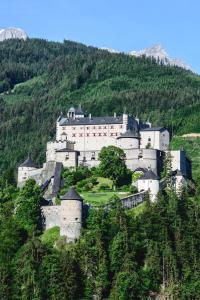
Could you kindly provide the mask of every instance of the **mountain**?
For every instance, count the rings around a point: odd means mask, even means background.
[[[167,65],[176,66],[189,70],[192,70],[190,66],[182,61],[182,60],[174,58],[171,58],[164,48],[159,44],[158,44],[151,47],[138,51],[131,51],[130,54],[131,55],[138,57],[144,56],[148,57],[152,57],[156,59],[158,62],[158,60]]]
[[[28,37],[25,31],[19,28],[7,28],[5,29],[0,29],[0,42],[8,39],[21,39],[26,40]]]
[[[146,57],[138,57],[121,53],[112,53],[70,41],[65,41],[61,43],[37,39],[9,39],[0,43],[0,59],[1,63],[0,74],[0,173],[11,168],[16,168],[17,164],[25,159],[28,153],[40,165],[44,159],[46,142],[55,136],[55,121],[61,112],[65,113],[71,105],[77,106],[80,102],[85,110],[93,115],[112,115],[115,111],[119,116],[125,109],[129,113],[137,116],[145,121],[149,118],[154,126],[166,125],[172,131],[176,134],[182,134],[192,132],[200,132],[200,77],[190,71],[180,68],[156,63],[156,61]]]

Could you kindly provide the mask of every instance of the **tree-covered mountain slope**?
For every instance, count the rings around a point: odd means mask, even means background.
[[[0,172],[16,167],[17,163],[23,160],[29,153],[37,163],[41,163],[44,157],[46,141],[54,136],[55,130],[55,121],[61,111],[65,113],[69,106],[81,103],[87,111],[95,115],[111,114],[115,112],[119,114],[125,110],[144,119],[148,118],[156,125],[166,125],[171,130],[173,125],[174,132],[179,133],[196,132],[200,131],[199,109],[200,105],[200,77],[193,73],[177,67],[166,66],[157,64],[155,60],[143,57],[139,58],[123,54],[112,53],[69,41],[59,43],[36,39],[27,39],[26,41],[20,40],[8,40],[0,43]]]

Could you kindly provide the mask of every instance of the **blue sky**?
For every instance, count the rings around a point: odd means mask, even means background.
[[[90,45],[113,48],[122,51],[138,50],[159,43],[163,45],[171,56],[183,59],[186,62],[191,65],[193,69],[200,73],[200,0],[70,0],[1,0],[0,7],[0,28],[13,27],[21,27],[28,33],[29,37],[35,37],[58,41],[68,39],[81,42]]]

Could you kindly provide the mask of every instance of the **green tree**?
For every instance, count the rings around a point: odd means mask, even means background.
[[[15,203],[16,215],[16,219],[20,226],[24,229],[30,232],[37,230],[41,230],[42,226],[42,216],[40,207],[41,195],[41,191],[33,179],[29,179],[26,183],[24,187],[20,190],[19,194],[16,199]]]
[[[125,161],[125,154],[123,150],[117,147],[113,146],[107,146],[109,147],[104,147],[102,148],[100,153],[99,154],[99,158],[100,162],[98,170],[100,176],[105,177],[112,179],[116,186],[120,186],[131,183],[131,172],[127,169]]]

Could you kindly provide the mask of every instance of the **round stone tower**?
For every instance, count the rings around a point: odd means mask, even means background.
[[[117,139],[117,147],[118,147],[122,149],[138,149],[139,147],[139,138],[137,133],[131,130],[127,130],[126,132],[120,135]]]
[[[68,243],[70,242],[74,242],[80,237],[82,225],[82,220],[83,202],[83,198],[78,194],[74,188],[71,188],[65,195],[61,197],[61,205],[60,216],[61,220],[60,229],[60,236],[65,236],[66,238],[66,242]]]

